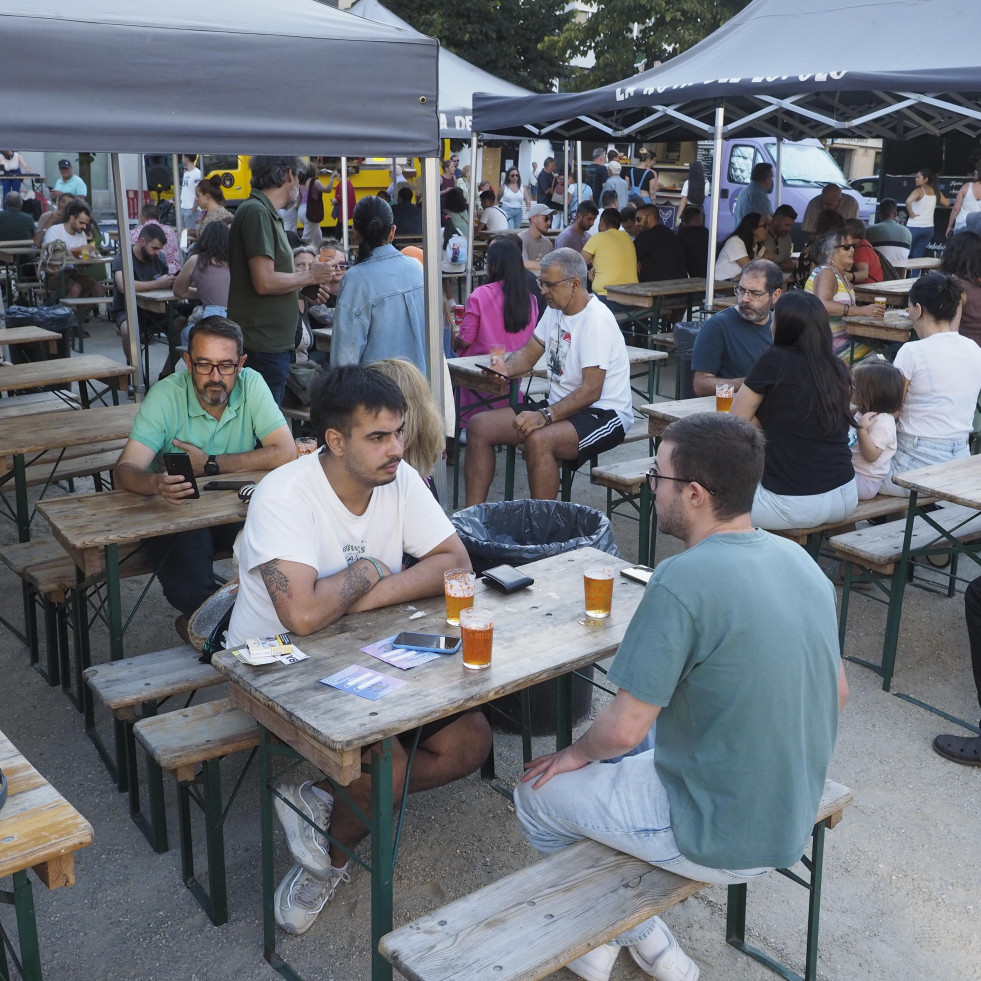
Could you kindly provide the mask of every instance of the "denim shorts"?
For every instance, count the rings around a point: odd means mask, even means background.
[[[919,468],[963,458],[970,455],[967,439],[939,439],[912,435],[899,431],[897,435],[897,451],[893,457],[889,476],[883,482],[880,493],[896,496],[909,497],[910,489],[894,484],[891,478]]]

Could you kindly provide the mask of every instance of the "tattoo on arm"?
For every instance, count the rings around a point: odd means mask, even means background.
[[[356,562],[345,570],[340,593],[340,600],[342,607],[346,610],[372,588],[372,582],[365,569]]]
[[[283,614],[288,607],[289,602],[292,598],[292,592],[289,578],[282,570],[280,566],[280,560],[274,559],[260,566],[260,571],[268,593],[281,620]]]

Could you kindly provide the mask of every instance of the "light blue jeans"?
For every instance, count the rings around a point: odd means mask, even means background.
[[[770,531],[775,531],[811,527],[844,519],[858,507],[858,490],[854,478],[847,483],[830,491],[814,495],[782,495],[773,493],[758,485],[751,512],[751,520],[755,526]]]
[[[532,789],[532,783],[518,783],[515,789],[514,803],[523,834],[534,848],[543,855],[553,854],[580,840],[591,839],[692,880],[725,885],[737,885],[757,878],[772,870],[765,868],[734,871],[705,867],[689,860],[680,853],[673,834],[667,793],[657,774],[654,762],[654,751],[650,750],[612,763],[594,763],[578,770],[557,775],[538,790]],[[613,943],[624,946],[633,945],[646,938],[657,925],[652,917],[623,933]]]
[[[520,229],[523,218],[523,209],[519,207],[502,207],[508,218],[509,228],[514,229]]]
[[[891,462],[890,474],[883,482],[880,493],[895,496],[909,497],[909,489],[895,484],[891,478],[922,467],[968,457],[970,453],[967,439],[952,440],[913,436],[903,432],[897,432],[897,450]]]

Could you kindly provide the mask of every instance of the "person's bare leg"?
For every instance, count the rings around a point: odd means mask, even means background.
[[[542,500],[556,500],[560,485],[560,468],[562,460],[574,460],[579,454],[579,437],[572,422],[561,421],[535,431],[526,439],[524,452],[528,476],[530,498]]]
[[[124,359],[128,364],[130,357],[128,320],[124,319],[117,325],[119,331],[124,355]]]
[[[490,750],[492,741],[490,726],[482,714],[473,712],[461,717],[420,744],[415,753],[409,785],[410,793],[431,789],[468,775],[481,766]],[[339,795],[335,795],[329,833],[337,842],[330,841],[329,850],[332,866],[342,868],[350,857],[341,845],[352,851],[369,831],[350,806]],[[408,754],[398,739],[393,739],[393,798],[397,807],[403,791]],[[346,788],[354,804],[362,813],[369,814],[371,807],[371,776],[366,774]],[[326,780],[316,785],[329,794],[334,794],[331,785]],[[370,762],[373,747],[363,755],[364,762]]]
[[[517,445],[519,438],[514,426],[515,414],[510,408],[482,412],[472,416],[468,424],[465,464],[465,503],[467,507],[485,502],[495,471],[495,459],[494,446],[499,445]]]

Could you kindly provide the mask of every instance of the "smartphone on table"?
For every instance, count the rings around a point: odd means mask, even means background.
[[[181,477],[193,486],[193,493],[187,497],[195,500],[201,496],[193,471],[189,455],[185,453],[163,453],[163,459],[165,468],[168,475]]]
[[[395,648],[400,648],[434,652],[442,654],[452,654],[458,652],[461,646],[461,638],[445,635],[426,634],[403,631],[397,635],[392,643]]]

